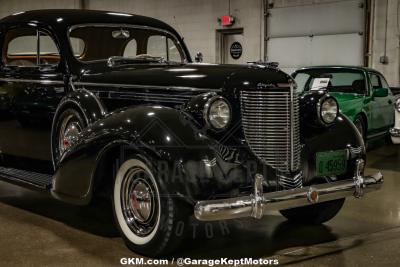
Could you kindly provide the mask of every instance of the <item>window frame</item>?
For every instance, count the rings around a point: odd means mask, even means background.
[[[373,87],[375,86],[373,86],[371,76],[374,75],[378,78],[379,85],[380,87],[377,88],[382,88],[381,86],[382,86],[381,78],[379,74],[375,72],[368,72],[369,81],[370,81],[371,90],[373,90],[378,89]]]
[[[381,85],[382,86],[384,86],[383,82],[388,86],[386,87],[381,87],[384,88],[390,89],[390,85],[389,84],[385,78],[382,74],[379,74]]]

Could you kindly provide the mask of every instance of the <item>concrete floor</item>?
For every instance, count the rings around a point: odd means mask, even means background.
[[[385,182],[382,190],[368,195],[362,200],[348,199],[339,215],[323,226],[298,226],[289,224],[277,213],[272,213],[260,220],[248,219],[235,220],[224,223],[200,224],[195,223],[187,225],[191,234],[181,251],[176,255],[194,258],[217,258],[221,257],[238,258],[245,257],[278,259],[281,264],[301,266],[400,266],[400,256],[398,252],[400,246],[400,147],[379,145],[368,152],[367,174],[382,170],[385,177]],[[111,207],[105,202],[93,207],[79,207],[67,205],[51,199],[47,195],[29,191],[19,187],[0,182],[0,266],[120,266],[120,259],[124,257],[136,257],[123,244],[112,224]]]

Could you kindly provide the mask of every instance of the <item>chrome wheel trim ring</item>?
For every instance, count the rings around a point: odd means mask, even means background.
[[[143,245],[151,241],[154,237],[160,225],[160,200],[158,187],[152,173],[145,163],[137,159],[130,159],[123,163],[119,169],[115,180],[114,191],[114,207],[117,220],[120,227],[125,236],[133,243],[137,245]],[[140,193],[141,200],[137,198]],[[137,202],[134,203],[135,197]]]
[[[75,116],[71,114],[64,118],[59,131],[59,137],[58,144],[59,154],[61,155],[77,140],[79,135],[82,130],[82,128],[78,120]]]

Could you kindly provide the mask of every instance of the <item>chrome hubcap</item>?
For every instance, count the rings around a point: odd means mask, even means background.
[[[151,233],[155,226],[157,221],[157,217],[159,210],[156,191],[146,171],[139,167],[132,167],[126,174],[121,185],[121,202],[124,219],[131,230],[136,234],[140,236],[145,236]]]
[[[69,148],[77,141],[79,134],[82,130],[82,128],[78,120],[72,115],[70,115],[64,119],[60,128],[59,141],[59,150],[61,155],[65,150]]]
[[[151,214],[152,206],[150,191],[149,186],[142,181],[140,181],[135,184],[130,194],[131,205],[131,209],[138,221],[143,222],[147,221],[149,218]]]

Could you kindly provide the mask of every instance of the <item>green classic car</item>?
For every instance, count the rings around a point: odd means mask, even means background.
[[[327,89],[330,95],[335,97],[338,100],[340,111],[351,119],[362,134],[365,141],[375,138],[387,136],[389,129],[394,125],[394,97],[383,75],[374,69],[354,66],[315,66],[302,68],[294,72],[292,75],[297,83],[299,93],[302,94],[310,90],[322,90]]]

